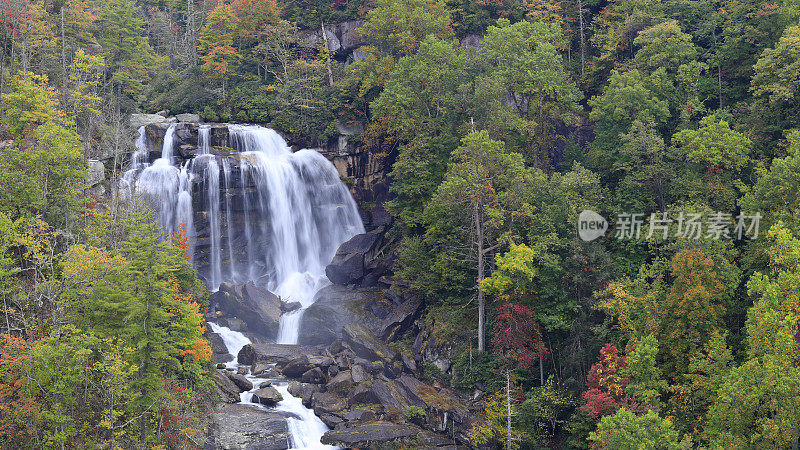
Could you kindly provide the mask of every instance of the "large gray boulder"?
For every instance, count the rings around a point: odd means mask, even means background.
[[[305,345],[329,345],[343,337],[343,329],[345,325],[352,323],[362,323],[369,320],[366,314],[359,311],[363,306],[381,298],[383,294],[380,289],[374,288],[348,289],[342,286],[330,285],[320,290],[315,297],[315,302],[305,310],[299,324],[299,343]]]
[[[217,310],[222,310],[228,315],[234,316],[244,321],[247,326],[247,331],[273,340],[277,337],[281,314],[281,300],[274,294],[266,289],[256,286],[252,282],[244,285],[234,285],[227,283],[223,283],[218,290],[210,296],[209,301]]]
[[[343,286],[354,284],[360,284],[366,273],[366,267],[370,265],[374,256],[375,251],[381,242],[381,237],[383,233],[383,227],[379,227],[374,230],[354,236],[339,247],[332,261],[326,268],[326,274],[332,283]]]
[[[88,160],[87,163],[88,168],[86,184],[88,187],[92,187],[105,180],[105,168],[104,164],[100,161],[94,160]]]
[[[270,363],[274,363],[281,367],[285,365],[290,361],[305,356],[319,356],[321,352],[320,348],[299,345],[264,343],[255,343],[245,345],[240,351],[237,357],[239,364],[251,365],[257,362]]]
[[[389,422],[366,422],[356,424],[348,427],[330,431],[324,434],[321,440],[322,444],[339,446],[345,448],[374,448],[380,444],[397,443],[414,440],[422,430],[416,427],[409,425],[396,424]]]
[[[345,326],[343,330],[344,334],[344,340],[357,355],[369,361],[385,361],[392,362],[397,355],[396,351],[390,348],[377,338],[369,329],[362,325],[352,323]]]
[[[286,419],[281,413],[238,404],[235,405],[224,405],[212,414],[208,440],[206,444],[206,448],[238,450],[242,449],[275,450],[286,450],[289,434]]]
[[[215,370],[212,379],[219,400],[225,403],[237,403],[241,400],[239,395],[241,391],[225,374],[224,371],[219,370]]]
[[[268,386],[266,387],[262,387],[257,390],[253,392],[253,396],[252,398],[254,402],[260,403],[265,405],[272,406],[283,400],[282,396],[274,387]]]

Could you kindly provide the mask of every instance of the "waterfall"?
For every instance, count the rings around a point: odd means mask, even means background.
[[[182,125],[170,124],[165,132],[160,158],[149,163],[145,127],[140,128],[136,154],[132,156],[131,167],[123,176],[120,184],[128,185],[128,193],[141,195],[152,207],[165,233],[171,233],[182,223],[189,236],[195,266],[210,290],[216,291],[223,282],[241,284],[250,281],[275,293],[286,302],[300,302],[301,308],[281,316],[277,343],[297,344],[299,323],[305,310],[312,304],[316,293],[329,283],[324,270],[342,243],[364,230],[356,205],[332,164],[315,150],[292,151],[280,135],[273,130],[257,126],[228,125],[228,148],[221,150],[211,145],[216,136],[212,127],[203,124],[197,129],[197,156],[186,155],[186,135],[177,132]],[[284,381],[277,381],[275,386],[285,398],[274,409],[286,412],[292,448],[333,448],[320,445],[320,437],[328,429],[301,401],[288,393]],[[243,334],[209,322],[212,330],[221,336],[229,352],[236,358],[240,349],[250,341]],[[249,402],[253,393],[241,393],[242,402]],[[227,366],[234,369],[239,364],[234,360]]]

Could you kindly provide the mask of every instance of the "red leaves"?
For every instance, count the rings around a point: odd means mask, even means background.
[[[522,368],[529,370],[540,356],[547,351],[541,337],[540,327],[535,321],[533,308],[523,305],[516,301],[510,300],[503,300],[498,307],[497,313],[492,323],[493,331],[491,341],[494,353],[503,355],[517,362]]]
[[[609,414],[614,414],[622,407],[631,410],[634,403],[632,396],[624,392],[630,380],[621,374],[625,366],[625,357],[619,354],[617,348],[610,344],[606,344],[600,351],[600,358],[591,368],[587,376],[587,385],[589,390],[583,393],[583,397],[588,403],[580,408],[580,409],[596,419]]]

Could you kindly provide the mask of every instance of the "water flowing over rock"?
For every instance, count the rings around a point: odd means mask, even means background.
[[[284,314],[277,331],[270,328],[265,335],[282,343],[296,343],[298,324],[306,308],[312,304],[316,292],[329,283],[324,271],[341,244],[364,230],[356,205],[334,166],[322,155],[312,150],[291,151],[284,140],[273,130],[257,126],[184,123],[154,123],[140,128],[136,151],[131,157],[131,169],[123,175],[121,183],[127,196],[136,193],[145,198],[155,211],[164,231],[171,233],[183,228],[189,236],[194,265],[211,290],[216,291],[224,282],[240,285],[251,282],[274,293],[287,303],[299,302],[300,308]],[[247,323],[248,317],[238,317]]]

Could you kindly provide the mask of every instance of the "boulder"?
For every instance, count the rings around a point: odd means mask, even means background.
[[[325,387],[326,391],[335,393],[341,396],[346,397],[350,395],[354,386],[354,381],[350,371],[341,371],[327,383]]]
[[[333,429],[340,425],[344,423],[343,419],[337,415],[333,414],[322,414],[319,419],[327,426],[332,429]]]
[[[177,114],[176,117],[179,122],[184,123],[199,123],[200,121],[200,116],[197,114],[187,113],[183,113],[181,114]]]
[[[303,305],[299,302],[285,302],[285,301],[281,303],[281,310],[285,313],[291,312],[300,309]]]
[[[301,397],[303,388],[303,386],[300,382],[296,381],[292,380],[294,381],[290,381],[287,387],[287,390],[292,396],[297,397]]]
[[[349,422],[353,422],[372,421],[376,419],[375,413],[369,410],[355,409],[346,412],[342,415],[344,419]]]
[[[307,383],[322,384],[326,382],[325,375],[320,367],[315,367],[307,371],[302,374],[301,379],[302,382]]]
[[[290,361],[285,365],[281,371],[284,376],[291,378],[299,378],[306,372],[315,367],[310,363],[307,356],[302,355]]]
[[[377,379],[370,383],[357,385],[349,398],[350,404],[376,404],[381,405],[384,409],[397,411],[404,410],[403,405],[395,399],[385,383]]]
[[[290,437],[285,417],[279,412],[261,409],[243,405],[225,405],[212,414],[206,448],[233,449],[285,450]]]
[[[374,448],[382,444],[396,442],[413,441],[422,430],[418,428],[410,425],[404,425],[387,422],[366,422],[352,425],[346,428],[338,429],[329,431],[324,434],[321,440],[322,444],[333,445],[348,448]]]
[[[86,184],[88,187],[92,187],[105,180],[105,168],[104,164],[100,161],[94,160],[88,160],[87,163],[88,168]]]
[[[390,313],[383,319],[378,329],[378,333],[381,338],[387,341],[391,341],[409,328],[418,317],[421,310],[422,303],[417,297],[410,297],[398,306],[392,309]]]
[[[326,274],[332,283],[343,286],[359,283],[366,273],[365,268],[372,260],[374,252],[380,241],[383,231],[383,226],[374,230],[364,233],[355,236],[340,246],[331,262],[326,268]]]
[[[252,382],[243,375],[236,373],[234,373],[227,371],[222,372],[243,392],[252,390],[253,386]]]
[[[326,274],[330,281],[338,285],[345,286],[357,283],[364,275],[364,254],[353,253],[353,254],[336,255],[329,265],[326,268]]]
[[[222,338],[219,334],[209,331],[205,333],[205,338],[209,341],[213,355],[213,359],[215,363],[225,363],[233,360],[233,356],[228,353],[228,350]]]
[[[253,392],[252,398],[253,402],[258,403],[269,406],[273,406],[284,399],[282,396],[274,387],[268,386],[266,387],[262,387],[257,390]]]
[[[288,362],[306,355],[318,355],[320,350],[313,347],[285,344],[261,343],[246,344],[237,355],[238,363],[251,365],[257,362],[268,363],[274,363],[280,366],[285,366]]]
[[[382,342],[368,329],[364,325],[350,323],[343,328],[344,340],[357,355],[369,361],[393,361],[396,356],[396,352],[388,347]]]
[[[138,129],[139,127],[154,123],[167,123],[168,119],[164,116],[157,114],[149,114],[137,113],[135,114],[131,114],[130,119],[130,125],[134,128]]]
[[[247,326],[247,331],[272,339],[277,337],[281,314],[281,300],[274,294],[263,288],[256,286],[252,282],[244,285],[234,285],[223,282],[218,291],[209,296],[209,302],[218,310],[223,310],[226,314],[240,318]]]
[[[351,368],[351,375],[353,383],[359,384],[364,382],[371,378],[367,374],[362,365],[358,364],[354,364]]]
[[[253,363],[250,370],[251,370],[252,375],[257,376],[259,376],[273,367],[271,365],[263,362],[256,362],[254,363]]]
[[[319,416],[325,413],[335,413],[344,410],[347,406],[346,402],[342,398],[335,394],[330,392],[314,392],[312,395],[311,402],[315,414]]]
[[[330,345],[343,337],[343,329],[345,325],[352,323],[370,323],[366,312],[362,313],[363,305],[371,303],[374,299],[383,297],[382,290],[375,288],[363,288],[354,290],[335,285],[329,285],[319,291],[315,296],[314,303],[307,308],[300,319],[298,340],[301,345]],[[331,349],[332,354],[339,353],[338,348]],[[373,319],[377,323],[377,319]]]
[[[224,371],[216,370],[212,377],[218,399],[224,403],[236,403],[240,401],[240,395],[241,390],[226,376]]]

